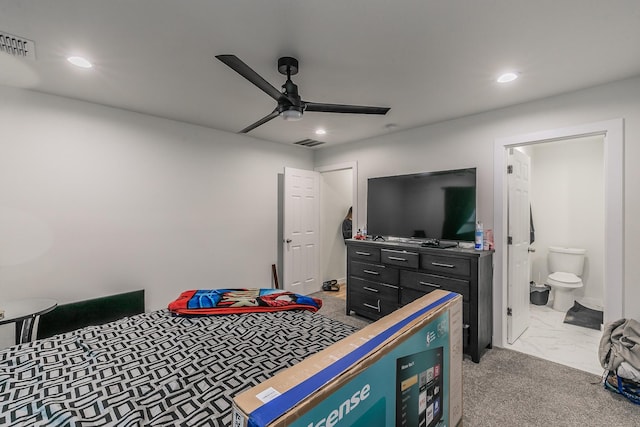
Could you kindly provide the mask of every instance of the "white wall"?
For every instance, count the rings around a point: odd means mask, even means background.
[[[277,176],[284,166],[307,168],[358,161],[358,223],[366,224],[366,183],[367,177],[476,166],[478,174],[478,219],[493,230],[493,175],[494,141],[499,138],[618,118],[625,119],[624,258],[624,316],[640,319],[640,264],[637,243],[640,239],[640,194],[634,186],[640,176],[640,100],[640,77],[630,79],[516,106],[343,145],[325,147],[315,151],[262,141],[247,137],[37,93],[0,87],[0,301],[34,295],[50,296],[64,303],[136,288],[146,288],[148,310],[162,307],[181,290],[198,287],[270,285],[270,267],[277,259]]]
[[[640,194],[634,186],[640,179],[640,169],[636,167],[640,159],[640,77],[629,79],[520,105],[369,139],[350,144],[322,148],[315,155],[316,166],[358,160],[359,221],[366,221],[366,181],[368,177],[452,168],[477,167],[478,179],[478,218],[488,228],[495,229],[493,222],[493,200],[494,144],[496,139],[618,118],[624,118],[625,152],[624,177],[625,181],[624,196],[625,233],[624,254],[624,316],[640,319],[640,280],[639,248],[636,243],[640,240]],[[494,325],[494,335],[501,335],[501,325]],[[501,289],[503,285],[494,281],[494,290]],[[525,79],[517,84],[526,84]]]
[[[534,145],[530,147],[531,165],[531,196],[536,240],[532,246],[536,248],[531,260],[533,280],[543,284],[549,272],[547,262],[548,246],[559,246],[585,248],[587,252],[584,271],[582,276],[584,287],[576,291],[576,297],[580,300],[585,297],[587,303],[603,305],[604,299],[604,142],[602,135]]]
[[[313,169],[313,153],[309,149],[270,142],[83,102],[0,86],[0,301],[33,296],[52,297],[63,303],[144,288],[148,310],[164,307],[184,290],[198,288],[235,287],[271,287],[271,266],[277,259],[278,177],[284,166]],[[13,338],[9,327],[0,331],[0,346]]]
[[[321,198],[320,227],[322,240],[321,245],[321,277],[323,282],[328,280],[335,279],[343,283],[346,277],[346,247],[342,234],[342,223],[352,203],[352,192],[353,174],[351,169],[345,169],[321,173]]]

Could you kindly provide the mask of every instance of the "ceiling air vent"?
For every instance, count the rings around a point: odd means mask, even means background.
[[[296,145],[299,145],[308,147],[312,147],[320,145],[325,143],[325,142],[309,139],[305,139],[293,143]]]
[[[0,30],[0,51],[15,56],[35,60],[35,44],[33,41],[4,32]]]

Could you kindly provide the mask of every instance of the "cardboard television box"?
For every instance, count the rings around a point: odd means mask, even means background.
[[[234,397],[233,427],[291,426],[310,427],[354,426],[370,427],[379,426],[454,426],[460,424],[462,416],[462,297],[457,294],[439,290],[430,293],[392,313],[260,384]]]

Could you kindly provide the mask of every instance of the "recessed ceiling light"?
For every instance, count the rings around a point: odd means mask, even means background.
[[[320,129],[315,130],[315,134],[318,135],[324,135],[326,134],[326,130],[322,128],[318,128]]]
[[[92,68],[92,63],[85,58],[78,56],[71,56],[66,59],[70,62],[70,63],[76,66],[83,68]]]
[[[501,75],[497,78],[497,82],[500,83],[505,83],[513,81],[517,79],[518,78],[518,74],[514,72],[508,72]]]

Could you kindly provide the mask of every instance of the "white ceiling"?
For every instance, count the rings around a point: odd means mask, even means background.
[[[285,79],[275,67],[279,56],[295,56],[300,62],[300,73],[292,78],[305,101],[392,107],[387,116],[377,116],[308,112],[300,122],[286,122],[278,118],[248,133],[251,137],[287,143],[309,138],[327,142],[326,146],[389,133],[389,123],[401,130],[533,100],[633,76],[640,75],[640,1],[634,0],[249,0],[0,0],[0,31],[36,41],[36,60],[20,59],[0,52],[0,84],[74,98],[233,132],[238,131],[274,110],[275,101],[215,58],[218,54],[235,54],[278,89]],[[90,71],[73,67],[63,59],[73,53],[87,57],[96,65]],[[504,70],[517,70],[521,78],[501,86],[494,79]],[[324,137],[313,134],[317,126],[328,129]]]

